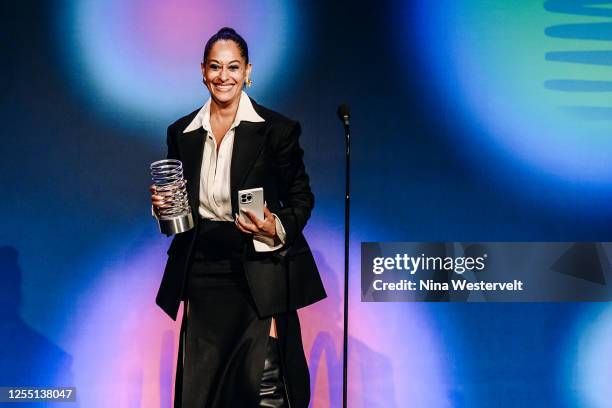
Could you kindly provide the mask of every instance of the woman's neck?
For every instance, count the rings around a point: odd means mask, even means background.
[[[217,101],[213,98],[211,98],[210,112],[211,116],[215,116],[217,118],[222,120],[223,122],[228,121],[234,121],[239,106],[240,98],[239,97],[234,100],[224,103]]]

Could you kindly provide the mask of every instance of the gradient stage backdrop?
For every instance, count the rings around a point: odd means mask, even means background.
[[[351,104],[353,168],[349,361],[349,407],[612,407],[612,306],[604,303],[360,303],[359,244],[363,241],[612,241],[612,1],[592,0],[347,1],[207,0],[60,0],[41,2],[25,0],[2,5],[2,142],[0,260],[0,386],[77,386],[78,403],[58,406],[101,407],[170,407],[179,324],[168,319],[154,302],[170,240],[159,234],[149,212],[148,165],[165,156],[165,129],[170,122],[202,105],[208,96],[200,81],[199,62],[206,39],[224,25],[232,26],[247,39],[254,67],[250,95],[263,104],[301,122],[303,130],[301,141],[317,202],[306,231],[330,297],[300,312],[306,354],[311,371],[312,407],[340,407],[342,386],[343,172],[343,136],[335,111],[340,102]]]

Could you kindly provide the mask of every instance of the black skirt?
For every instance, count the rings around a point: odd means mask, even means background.
[[[183,336],[182,386],[178,381],[176,392],[180,392],[175,401],[175,406],[194,408],[257,407],[259,403],[259,393],[272,317],[259,318],[249,290],[242,264],[242,252],[249,237],[240,233],[232,222],[219,222],[200,220],[200,226],[188,273],[186,287],[188,310],[181,332]]]

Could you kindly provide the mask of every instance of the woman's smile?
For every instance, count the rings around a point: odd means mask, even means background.
[[[214,88],[219,91],[222,92],[226,92],[232,90],[235,84],[214,84]]]

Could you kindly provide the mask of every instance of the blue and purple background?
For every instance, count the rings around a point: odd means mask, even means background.
[[[349,407],[612,407],[612,307],[606,303],[425,304],[360,302],[359,242],[372,241],[612,241],[612,1],[519,1],[491,0],[286,2],[281,0],[205,1],[187,0],[23,1],[3,5],[2,123],[1,278],[0,385],[75,385],[80,407],[170,407],[179,324],[166,317],[154,304],[169,241],[158,233],[149,212],[148,163],[165,156],[165,127],[178,117],[201,106],[208,96],[200,82],[199,63],[205,40],[224,24],[234,27],[248,40],[254,69],[250,94],[259,102],[303,123],[302,145],[318,203],[306,230],[330,297],[300,312],[311,375],[313,407],[340,407],[342,386],[343,138],[334,110],[342,101],[352,105],[352,236],[349,362]]]

